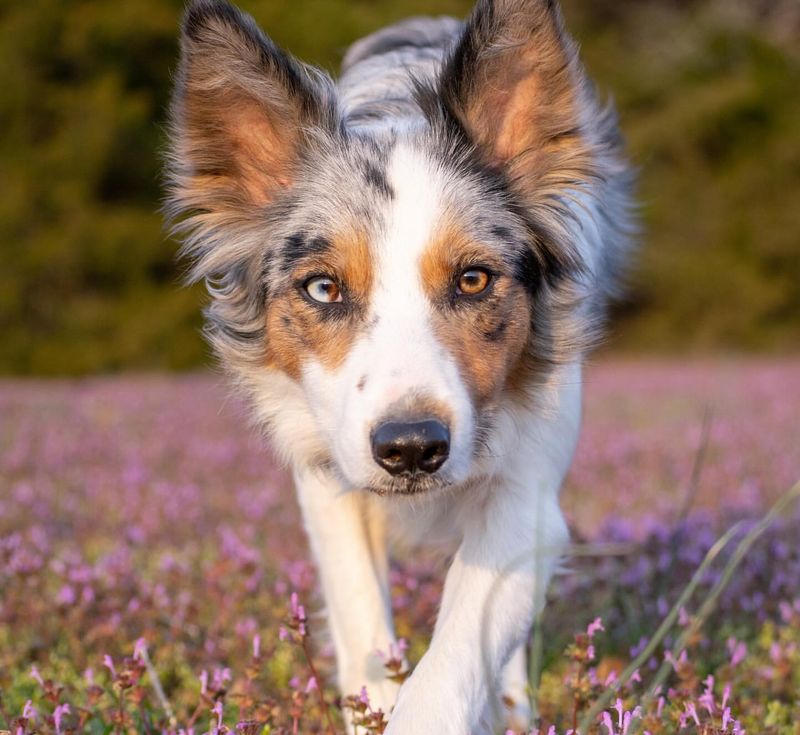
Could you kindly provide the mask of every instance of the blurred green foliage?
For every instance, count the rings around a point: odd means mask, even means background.
[[[171,69],[175,66],[180,0],[4,0],[0,1],[0,333],[0,372],[47,374],[133,369],[188,368],[208,360],[199,332],[201,291],[179,288],[181,269],[174,261],[176,245],[164,236],[159,215],[160,162]],[[613,90],[635,161],[640,165],[645,245],[631,279],[631,295],[616,315],[614,347],[641,350],[710,349],[781,350],[800,345],[800,12],[796,0],[564,0],[571,29],[581,42],[586,63],[603,91]],[[240,0],[276,40],[302,58],[334,71],[348,43],[384,24],[414,13],[465,15],[469,0]]]

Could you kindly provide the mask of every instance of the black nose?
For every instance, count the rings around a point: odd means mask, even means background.
[[[442,465],[448,457],[450,436],[448,428],[437,420],[428,420],[413,423],[388,422],[381,425],[374,432],[372,438],[372,450],[375,461],[392,475],[407,473],[412,474],[419,471],[430,474],[435,473]]]

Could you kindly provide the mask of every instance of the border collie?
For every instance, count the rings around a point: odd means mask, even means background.
[[[223,0],[194,0],[186,10],[172,111],[167,211],[193,264],[192,279],[205,279],[212,298],[206,312],[208,337],[233,381],[248,397],[258,421],[291,468],[325,597],[342,693],[356,693],[366,684],[373,705],[391,713],[386,735],[468,735],[493,731],[500,700],[507,723],[523,728],[528,718],[525,642],[568,534],[557,497],[580,431],[582,359],[595,341],[632,241],[631,171],[625,160],[614,109],[599,102],[554,0],[479,0],[468,20],[413,18],[355,42],[346,54],[339,81],[279,50],[250,17]],[[402,687],[386,679],[380,656],[395,642],[387,577],[388,541],[449,543],[452,555],[431,646]]]

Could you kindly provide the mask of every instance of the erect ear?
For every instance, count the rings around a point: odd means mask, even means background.
[[[174,214],[194,212],[231,213],[262,207],[292,183],[308,130],[316,126],[334,124],[332,84],[322,73],[304,66],[277,48],[259,29],[252,18],[222,0],[194,0],[187,9],[182,28],[181,59],[172,105],[170,166],[171,182],[170,208]]]
[[[585,78],[578,59],[576,47],[564,29],[563,21],[555,0],[478,0],[460,41],[450,56],[440,79],[440,97],[448,112],[456,118],[490,164],[505,168],[516,185],[532,196],[542,185],[556,187],[585,176],[589,162],[587,142],[581,129],[581,106],[583,102]]]

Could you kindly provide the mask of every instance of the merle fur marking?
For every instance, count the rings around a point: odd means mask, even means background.
[[[380,169],[377,165],[367,161],[364,166],[364,177],[367,183],[371,186],[383,196],[389,199],[394,198],[394,192],[387,179],[384,171]]]
[[[281,270],[285,273],[290,273],[297,263],[312,256],[322,255],[330,250],[332,245],[328,239],[322,236],[309,237],[305,232],[298,232],[289,236],[286,240],[281,253]]]

